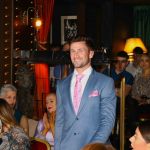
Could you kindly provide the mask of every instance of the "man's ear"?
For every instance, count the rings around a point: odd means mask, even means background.
[[[94,51],[91,50],[90,53],[90,58],[93,58],[94,54]]]

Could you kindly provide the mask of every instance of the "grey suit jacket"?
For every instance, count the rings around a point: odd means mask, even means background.
[[[114,125],[115,119],[116,104],[116,100],[114,84],[113,79],[104,75],[93,70],[88,80],[85,88],[83,93],[79,109],[77,115],[75,114],[71,98],[70,88],[71,82],[72,74],[57,84],[57,110],[56,114],[55,135],[55,150],[80,150],[83,146],[87,144],[96,142],[105,143],[108,139]]]

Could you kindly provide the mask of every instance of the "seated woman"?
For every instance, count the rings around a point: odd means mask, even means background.
[[[54,144],[54,131],[55,121],[56,105],[56,95],[55,93],[51,93],[46,96],[46,112],[44,114],[43,119],[40,120],[37,126],[37,128],[35,132],[35,137],[40,138],[46,140],[52,147]]]
[[[149,89],[150,85],[150,56],[146,54],[143,54],[141,57],[140,63],[139,64],[142,70],[142,73],[136,76],[135,79],[134,83],[132,87],[132,98],[135,99],[138,103],[138,110],[139,114],[144,113],[148,113],[146,112],[150,113],[150,108],[149,110],[150,104],[149,106],[150,102],[150,87]]]
[[[13,114],[12,111],[13,111],[9,104],[3,99],[0,98],[0,135],[1,141],[0,146],[0,150],[30,150],[30,142],[29,138],[25,133],[23,129],[16,125],[16,123],[12,114]]]
[[[0,92],[0,97],[4,98],[13,109],[14,110],[13,113],[17,123],[22,127],[27,134],[28,136],[29,131],[28,118],[25,116],[17,109],[16,109],[15,105],[16,107],[16,100],[17,90],[13,85],[9,84],[6,84],[2,86]]]
[[[141,122],[138,127],[137,127],[134,135],[129,139],[131,143],[131,147],[135,150],[150,150],[150,121],[143,121],[145,122]]]

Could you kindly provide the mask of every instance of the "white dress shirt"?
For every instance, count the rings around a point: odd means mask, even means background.
[[[81,81],[82,87],[81,95],[82,95],[85,88],[87,82],[92,71],[93,70],[91,66],[89,67],[85,70],[84,71],[82,74],[83,74],[83,77]],[[78,75],[78,73],[75,69],[74,71],[71,82],[71,87],[70,91],[71,89],[71,93],[72,103],[73,101],[74,91],[76,80],[76,75]]]
[[[130,62],[126,68],[126,72],[127,71],[133,75],[133,77],[134,77],[141,73],[142,71],[140,67],[138,66],[136,67],[133,62]]]

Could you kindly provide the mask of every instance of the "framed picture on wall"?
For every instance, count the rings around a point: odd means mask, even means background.
[[[77,23],[77,16],[61,16],[61,44],[63,44],[67,41],[71,39],[76,36],[78,32]]]

